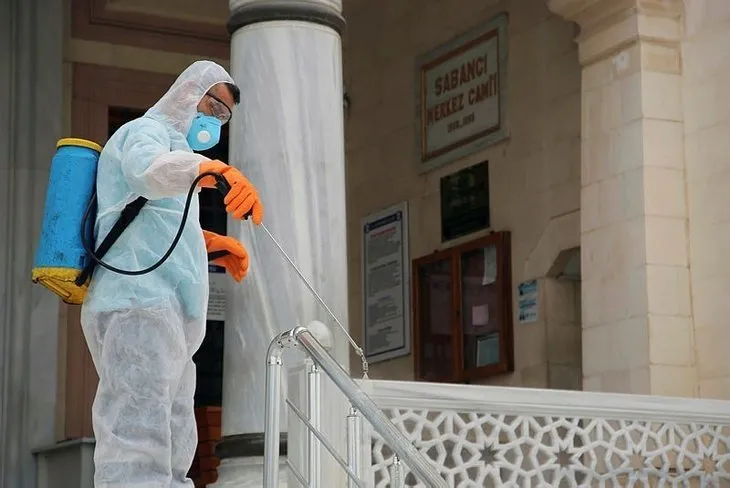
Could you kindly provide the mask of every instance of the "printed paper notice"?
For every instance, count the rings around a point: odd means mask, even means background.
[[[537,280],[530,280],[519,285],[518,291],[519,323],[530,323],[538,320],[538,297]]]
[[[482,282],[484,286],[490,285],[496,282],[497,274],[497,259],[496,246],[490,245],[484,249],[484,272]]]
[[[207,314],[207,320],[214,321],[225,321],[226,305],[226,294],[227,278],[225,273],[217,272],[209,272],[209,296]]]
[[[475,327],[482,327],[488,325],[489,321],[489,314],[488,305],[480,305],[472,307],[472,325]]]
[[[362,259],[364,310],[364,342],[365,354],[369,361],[375,362],[410,354],[410,306],[408,300],[408,272],[406,207],[404,203],[368,217],[363,222],[363,248]]]

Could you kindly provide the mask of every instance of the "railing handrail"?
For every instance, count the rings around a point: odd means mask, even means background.
[[[428,459],[419,452],[408,439],[390,420],[376,404],[325,349],[307,328],[299,326],[276,337],[270,344],[268,354],[268,363],[281,363],[281,354],[286,347],[300,346],[308,355],[329,377],[350,402],[370,423],[374,431],[381,436],[403,463],[407,465],[416,476],[433,488],[448,488],[448,485]],[[278,452],[278,432],[274,432],[271,445],[266,446],[269,453]],[[278,417],[278,412],[267,412],[267,415],[274,414]]]
[[[645,420],[696,423],[709,423],[730,424],[730,402],[720,400],[640,395],[561,390],[452,384],[368,379],[359,381],[380,408],[409,408],[427,410],[448,410],[466,413],[475,412],[512,415],[541,416],[600,417],[613,420]]]

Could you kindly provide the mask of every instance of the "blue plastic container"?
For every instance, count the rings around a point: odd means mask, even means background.
[[[81,304],[88,288],[88,283],[81,286],[75,284],[76,279],[90,258],[83,246],[81,238],[81,223],[95,190],[98,161],[102,149],[100,145],[83,139],[71,138],[59,139],[57,146],[57,151],[52,161],[46,197],[41,235],[32,272],[32,280],[45,286],[59,296],[64,302],[72,304]],[[93,230],[96,216],[93,210],[88,219],[86,230],[88,242],[93,243]]]

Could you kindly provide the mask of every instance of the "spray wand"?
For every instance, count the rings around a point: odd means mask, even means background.
[[[368,379],[369,366],[363,350],[352,337],[344,326],[297,266],[265,225],[261,222],[260,226],[269,238],[309,290],[324,308],[329,315],[335,322],[346,336],[358,355],[361,359],[362,363],[363,378]],[[222,175],[215,174],[216,180],[216,187],[221,194],[225,196],[230,190],[230,186]],[[226,254],[228,251],[221,251],[209,254],[209,259],[216,259]],[[251,211],[244,216],[245,221],[251,216]]]

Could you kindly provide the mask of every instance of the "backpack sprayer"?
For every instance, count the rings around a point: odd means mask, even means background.
[[[97,264],[117,274],[132,276],[144,275],[160,267],[169,257],[177,245],[184,230],[193,196],[200,180],[207,176],[215,176],[217,189],[225,195],[230,188],[222,175],[211,172],[200,173],[193,182],[188,193],[180,225],[171,245],[165,253],[155,264],[140,270],[123,270],[103,262],[103,257],[139,213],[148,200],[142,196],[125,206],[117,220],[97,249],[93,249],[96,214],[96,175],[101,146],[91,141],[73,138],[58,140],[57,151],[52,161],[46,198],[40,243],[36,253],[32,276],[33,282],[42,284],[57,295],[67,304],[82,304]],[[227,250],[207,254],[210,262],[226,255]]]
[[[118,274],[134,276],[144,275],[160,267],[169,257],[177,245],[182,235],[194,193],[200,180],[207,176],[215,177],[217,190],[224,196],[229,192],[230,186],[223,175],[211,172],[201,173],[193,182],[188,193],[179,228],[168,250],[155,264],[140,270],[123,270],[105,263],[102,259],[122,233],[136,217],[148,199],[139,197],[124,208],[110,231],[95,251],[93,247],[96,212],[96,177],[98,162],[102,147],[95,142],[76,138],[63,138],[57,142],[57,151],[52,160],[43,218],[41,236],[32,271],[32,282],[41,284],[60,297],[66,304],[82,304],[97,265]],[[368,365],[363,351],[265,225],[261,223],[261,227],[272,242],[309,290],[344,333],[362,361],[363,373],[367,377]],[[208,260],[212,261],[226,255],[227,251],[208,253]],[[250,218],[250,211],[243,219]]]

